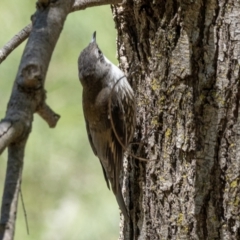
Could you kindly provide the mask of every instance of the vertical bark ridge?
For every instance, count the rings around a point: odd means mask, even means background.
[[[118,32],[118,52],[121,68],[128,72],[136,71],[128,78],[134,88],[137,102],[137,127],[134,141],[144,143],[141,152],[141,157],[158,160],[145,163],[135,160],[129,161],[130,168],[129,197],[133,223],[129,228],[130,235],[121,234],[120,239],[234,239],[240,238],[239,199],[239,124],[239,84],[240,74],[239,67],[240,37],[239,29],[240,23],[240,3],[233,1],[159,1],[133,0],[124,2],[121,6],[113,7],[114,18]],[[134,145],[133,150],[139,150]]]

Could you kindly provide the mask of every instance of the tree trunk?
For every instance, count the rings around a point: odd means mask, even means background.
[[[120,239],[185,239],[240,239],[240,120],[239,116],[240,108],[239,104],[240,90],[240,2],[232,0],[178,1],[174,0],[160,1],[131,0],[125,2],[120,6],[112,7],[115,21],[118,32],[118,52],[121,68],[133,74],[128,78],[135,91],[137,106],[137,124],[134,142],[141,142],[140,145],[131,145],[134,153],[140,152],[140,157],[150,159],[147,163],[134,159],[128,162],[127,169],[129,176],[126,182],[127,201],[129,205],[132,220],[131,224],[122,222]]]

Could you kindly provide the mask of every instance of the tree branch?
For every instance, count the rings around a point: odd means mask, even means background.
[[[16,48],[26,39],[27,39],[32,29],[32,24],[29,24],[24,28],[17,34],[1,49],[0,50],[0,64],[4,61],[11,52]],[[71,12],[77,11],[79,10],[83,10],[89,7],[99,6],[104,5],[113,4],[117,4],[122,2],[122,0],[75,0],[70,11]]]
[[[100,6],[102,5],[117,4],[122,2],[122,0],[75,0],[73,5],[72,8],[71,12],[72,12],[85,9],[89,7]]]
[[[66,1],[64,0],[59,0],[43,11],[37,10],[33,19],[33,27],[31,32],[23,54],[8,105],[6,115],[0,124],[0,149],[2,152],[7,145],[8,147],[8,164],[1,210],[0,231],[0,239],[8,240],[13,239],[16,216],[18,195],[20,190],[21,176],[23,165],[23,158],[25,146],[31,129],[34,113],[38,112],[48,123],[52,128],[56,125],[59,115],[55,114],[47,105],[45,101],[46,95],[44,88],[45,79],[49,63],[55,46],[62,30],[66,17],[71,10],[73,4],[73,0]]]
[[[60,117],[61,116],[57,114],[44,102],[43,106],[40,107],[37,112],[38,112],[38,113],[48,124],[50,128],[54,128],[56,125]]]
[[[5,182],[3,199],[2,204],[1,210],[0,233],[0,239],[8,240],[12,240],[14,235],[15,229],[15,225],[17,213],[18,196],[19,194],[22,176],[24,152],[26,141],[24,140],[19,143],[15,144],[11,144],[8,149],[8,159],[7,174]]]
[[[0,63],[3,62],[6,57],[16,48],[28,37],[30,33],[32,28],[32,24],[31,23],[28,25],[17,34],[1,49],[0,50]]]

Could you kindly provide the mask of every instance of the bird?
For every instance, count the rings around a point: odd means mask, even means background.
[[[104,177],[108,188],[111,188],[115,196],[120,209],[125,219],[129,219],[129,214],[121,191],[120,176],[122,172],[124,155],[127,147],[132,140],[134,134],[136,114],[134,92],[123,72],[115,65],[106,58],[100,49],[96,41],[96,30],[91,41],[87,47],[80,53],[78,60],[78,71],[79,77],[82,87],[82,105],[89,142],[94,153],[99,158],[102,168]]]

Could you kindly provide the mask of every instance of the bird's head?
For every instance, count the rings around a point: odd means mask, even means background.
[[[92,39],[88,46],[81,52],[79,58],[78,57],[78,62],[79,78],[83,86],[87,84],[91,84],[95,81],[99,81],[105,77],[108,73],[110,68],[110,64],[109,63],[104,56],[102,52],[98,46],[96,40],[96,32],[94,32],[93,35]]]

